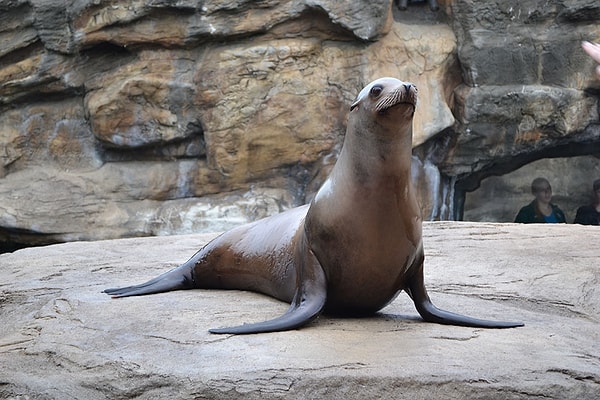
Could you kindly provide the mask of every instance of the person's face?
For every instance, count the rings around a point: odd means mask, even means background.
[[[552,190],[550,185],[546,184],[543,184],[536,188],[536,190],[534,194],[536,199],[536,200],[542,203],[550,203],[552,195]]]

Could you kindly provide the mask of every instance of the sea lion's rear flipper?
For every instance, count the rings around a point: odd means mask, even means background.
[[[242,325],[228,328],[209,329],[209,333],[220,334],[248,334],[272,332],[291,330],[302,326],[308,323],[318,316],[323,308],[325,303],[325,297],[323,293],[316,295],[312,295],[305,293],[299,301],[294,300],[287,312],[281,316],[274,319],[262,322]]]
[[[142,284],[118,288],[110,288],[102,291],[114,298],[144,295],[182,289],[190,289],[194,287],[193,281],[191,275],[191,269],[186,263],[163,274]]]
[[[248,334],[283,331],[298,328],[308,323],[317,317],[324,308],[327,296],[327,284],[325,274],[320,264],[306,243],[306,238],[302,237],[297,245],[296,263],[297,267],[297,283],[294,298],[288,310],[281,316],[274,319],[262,322],[242,325],[228,328],[210,329],[209,332],[216,334]]]
[[[491,328],[511,328],[523,326],[524,324],[520,322],[512,322],[485,320],[466,316],[442,310],[433,305],[427,293],[424,283],[422,265],[419,271],[415,274],[406,291],[413,300],[416,308],[420,315],[425,321],[448,325],[453,325],[470,327]]]

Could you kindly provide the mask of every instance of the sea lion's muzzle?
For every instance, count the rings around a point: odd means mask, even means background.
[[[417,100],[417,89],[415,85],[411,83],[403,83],[389,93],[385,95],[376,103],[375,108],[379,113],[384,113],[392,107],[399,104],[409,104],[413,106],[413,111],[416,106]]]

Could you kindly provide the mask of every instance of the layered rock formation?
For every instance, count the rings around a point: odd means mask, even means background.
[[[77,2],[65,7],[51,6],[46,2],[22,1],[2,6],[3,46],[0,73],[0,139],[1,143],[0,234],[4,239],[39,242],[184,232],[208,226],[211,231],[303,203],[322,181],[341,144],[348,107],[360,88],[374,77],[391,74],[416,82],[425,101],[419,106],[417,143],[455,123],[446,99],[449,91],[443,81],[454,63],[455,39],[449,25],[415,26],[393,22],[389,1],[340,3],[331,1],[209,2],[132,2],[115,5],[111,2]]]
[[[340,2],[330,0],[262,1],[129,1],[125,2],[95,1],[53,2],[37,0],[0,1],[0,242],[33,243],[220,230],[306,202],[322,182],[340,149],[349,104],[364,84],[379,76],[392,75],[418,84],[420,100],[415,121],[415,176],[426,219],[460,218],[466,193],[477,188],[485,177],[506,173],[538,158],[598,153],[598,83],[592,75],[592,63],[579,48],[580,39],[600,40],[599,5],[590,0],[538,2],[474,2],[463,0],[440,2],[442,9],[432,13],[424,2],[410,2],[408,10],[400,13],[389,0]],[[582,192],[588,190],[588,181],[581,183]]]
[[[235,291],[192,290],[113,300],[100,291],[107,287],[142,281],[183,262],[213,235],[192,235],[68,243],[0,255],[0,399],[356,399],[389,398],[412,400],[479,399],[513,400],[522,399],[590,400],[600,398],[600,271],[597,265],[598,236],[595,227],[438,222],[425,224],[426,280],[433,301],[441,307],[480,317],[524,321],[525,327],[503,330],[456,327],[421,322],[408,296],[403,293],[378,315],[369,318],[347,319],[323,316],[302,329],[278,333],[238,336],[208,334],[209,328],[262,320],[284,313],[287,305],[262,295]]]

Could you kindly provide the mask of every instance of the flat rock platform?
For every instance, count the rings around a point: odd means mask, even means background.
[[[599,227],[442,222],[424,224],[426,285],[435,304],[442,308],[482,318],[524,321],[525,327],[501,330],[454,327],[422,322],[405,292],[373,318],[345,319],[322,316],[302,329],[285,332],[240,336],[209,334],[207,329],[278,317],[288,306],[263,295],[236,291],[191,290],[115,300],[100,292],[105,288],[140,283],[185,261],[214,236],[204,234],[71,243],[27,249],[0,255],[0,399],[378,399],[600,399],[600,231]]]

